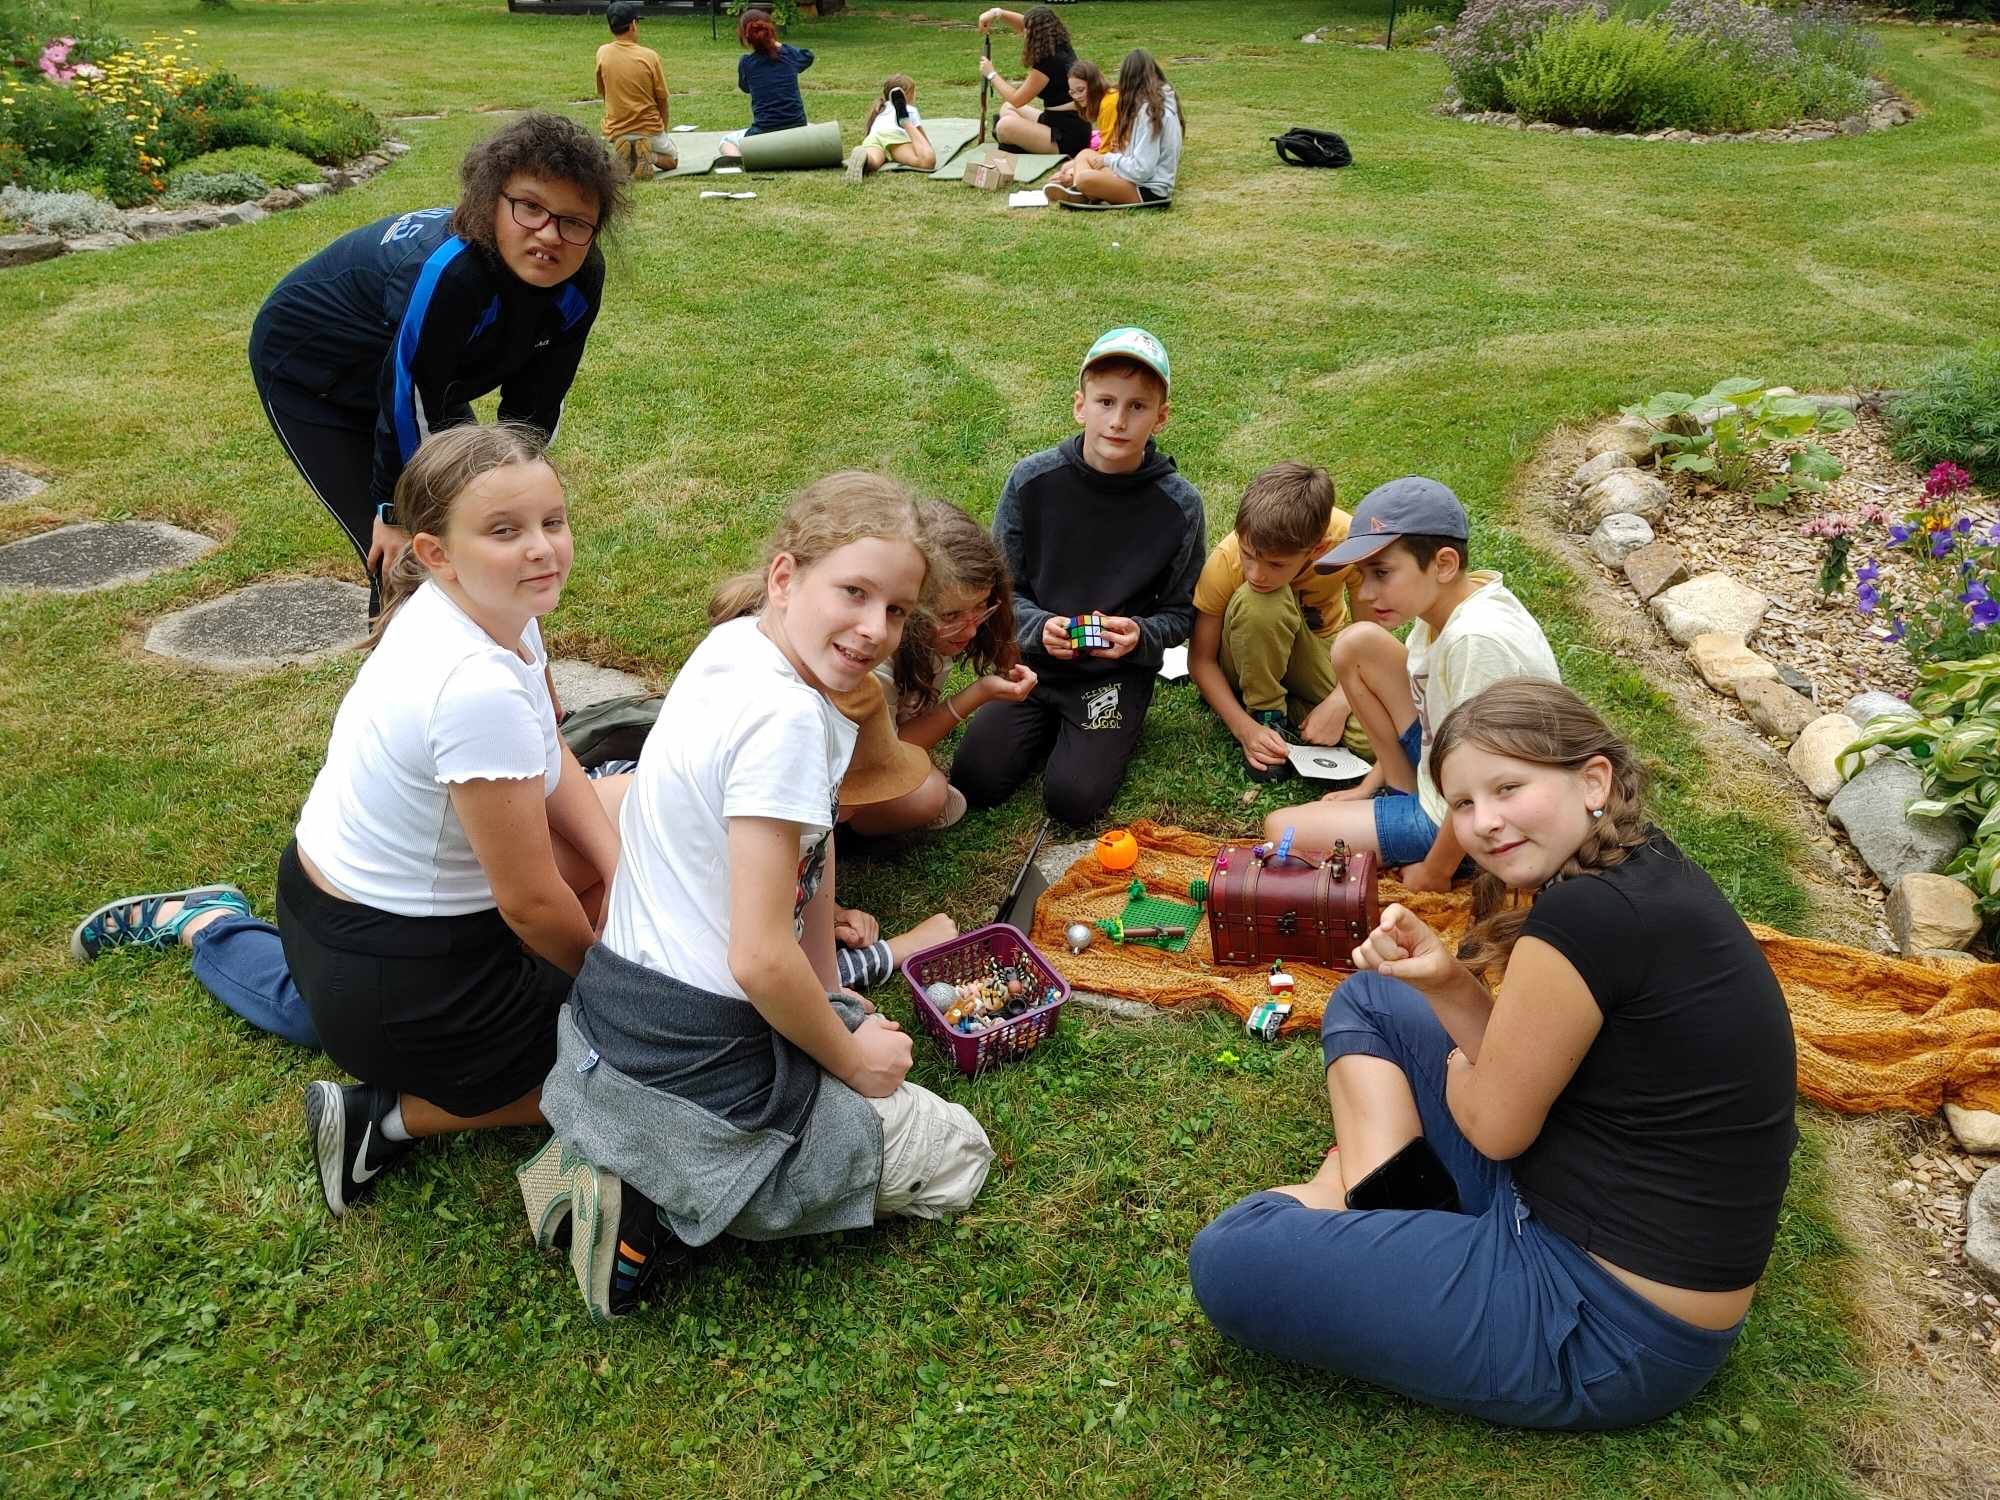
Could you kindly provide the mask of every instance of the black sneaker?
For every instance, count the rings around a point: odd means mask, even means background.
[[[341,1087],[326,1080],[309,1084],[304,1101],[309,1147],[315,1158],[323,1191],[330,1212],[337,1217],[373,1190],[377,1176],[409,1153],[414,1141],[392,1142],[381,1136],[381,1119],[396,1105],[396,1094],[367,1084]]]
[[[662,1269],[687,1261],[690,1250],[659,1218],[655,1204],[611,1172],[580,1161],[573,1176],[570,1260],[592,1317],[605,1322],[629,1315],[652,1295]]]
[[[1273,728],[1290,744],[1303,743],[1303,734],[1282,710],[1278,710],[1252,711],[1252,719],[1261,726]],[[1288,758],[1264,769],[1246,762],[1246,772],[1253,782],[1268,783],[1292,777],[1297,773]]]
[[[904,93],[899,87],[891,90],[888,97],[893,109],[896,123],[900,126],[908,119],[909,107]]]

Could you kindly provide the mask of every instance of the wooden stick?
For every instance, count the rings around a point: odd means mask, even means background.
[[[987,135],[987,109],[990,86],[990,81],[982,69],[982,78],[980,96],[980,127],[978,143],[984,145]],[[991,36],[989,31],[983,38],[983,59],[990,60],[991,54]]]

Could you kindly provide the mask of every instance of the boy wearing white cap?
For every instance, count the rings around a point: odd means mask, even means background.
[[[1400,881],[1415,891],[1446,891],[1464,855],[1428,766],[1434,731],[1455,706],[1501,678],[1527,675],[1560,682],[1560,671],[1542,629],[1494,571],[1468,572],[1469,519],[1455,494],[1440,482],[1415,476],[1391,480],[1363,497],[1344,540],[1316,562],[1322,573],[1354,567],[1358,619],[1335,638],[1331,657],[1339,686],[1377,751],[1376,766],[1360,783],[1311,803],[1277,810],[1265,818],[1266,837],[1277,838],[1289,827],[1302,847],[1324,849],[1343,839],[1351,848],[1376,850],[1385,868],[1400,867]],[[1406,643],[1388,632],[1411,621]]]
[[[1190,636],[1193,589],[1205,555],[1206,528],[1201,496],[1152,441],[1168,419],[1171,376],[1167,353],[1158,338],[1142,329],[1122,326],[1096,340],[1081,365],[1073,411],[1082,433],[1016,463],[997,505],[993,533],[1011,572],[1018,643],[1038,685],[1024,702],[992,704],[971,721],[953,764],[951,779],[974,808],[998,804],[1046,763],[1044,802],[1050,814],[1074,826],[1092,823],[1109,807],[1137,745],[1163,652]]]

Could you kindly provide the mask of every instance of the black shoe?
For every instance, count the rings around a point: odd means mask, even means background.
[[[415,1142],[389,1142],[381,1133],[381,1120],[396,1104],[396,1094],[368,1085],[341,1087],[325,1080],[308,1085],[304,1101],[309,1147],[315,1158],[326,1204],[336,1218],[373,1190],[378,1175],[402,1159]]]
[[[627,1316],[655,1295],[662,1270],[685,1263],[692,1252],[660,1218],[654,1204],[627,1184],[623,1189],[616,1244],[616,1255],[611,1272],[608,1300],[613,1317]]]
[[[909,109],[906,97],[900,88],[891,89],[888,97],[893,109],[896,123],[900,126],[906,121]]]
[[[1303,737],[1297,726],[1280,710],[1252,711],[1252,719],[1261,726],[1273,728],[1290,744],[1303,743]],[[1246,762],[1246,771],[1250,780],[1257,783],[1269,783],[1293,777],[1297,772],[1288,758],[1264,769]]]

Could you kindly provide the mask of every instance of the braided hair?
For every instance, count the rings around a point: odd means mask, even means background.
[[[1499,680],[1453,709],[1437,732],[1432,747],[1432,776],[1440,781],[1445,763],[1456,749],[1467,744],[1531,764],[1577,770],[1595,758],[1609,762],[1611,775],[1602,815],[1593,820],[1581,843],[1549,883],[1590,875],[1618,866],[1648,840],[1649,826],[1643,803],[1644,773],[1630,747],[1570,688],[1541,678],[1515,677]],[[1474,886],[1472,925],[1459,946],[1458,958],[1476,971],[1504,968],[1530,909],[1497,876],[1483,871]]]

